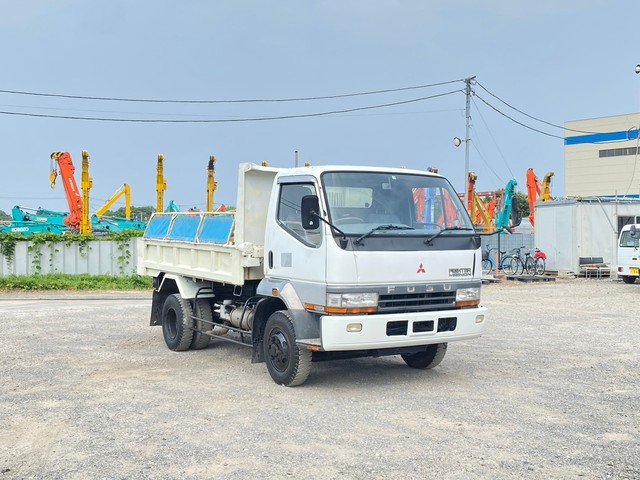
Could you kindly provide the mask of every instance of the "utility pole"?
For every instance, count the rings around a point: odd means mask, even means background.
[[[464,204],[466,209],[469,203],[468,193],[469,169],[470,171],[469,160],[470,124],[471,116],[470,108],[471,106],[471,83],[477,77],[473,76],[465,79],[466,113],[466,124],[465,147],[465,156],[464,191]]]
[[[294,165],[297,169],[298,165],[298,150],[295,151],[295,156]]]

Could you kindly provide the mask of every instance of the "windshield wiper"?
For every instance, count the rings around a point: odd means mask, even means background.
[[[424,242],[425,244],[429,245],[432,241],[443,233],[449,231],[472,231],[476,232],[474,228],[460,227],[453,227],[451,228],[444,228],[439,231],[435,234],[427,238]]]
[[[353,242],[355,245],[359,245],[363,239],[374,233],[375,231],[386,230],[414,230],[414,228],[409,226],[403,225],[384,224],[376,227],[367,232],[359,237]]]

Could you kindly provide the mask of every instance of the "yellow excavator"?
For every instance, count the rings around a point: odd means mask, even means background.
[[[532,226],[534,226],[535,218],[535,205],[536,201],[547,202],[552,200],[551,191],[551,179],[554,175],[553,171],[548,171],[541,182],[539,181],[532,168],[528,168],[526,176],[527,182],[527,188],[529,208],[530,208],[529,219]]]

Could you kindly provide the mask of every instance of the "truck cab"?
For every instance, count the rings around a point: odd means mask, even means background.
[[[618,261],[617,270],[618,274],[626,284],[630,284],[635,283],[640,274],[640,253],[639,249],[640,231],[640,224],[631,224],[623,227],[620,234],[619,238],[617,255]]]
[[[178,214],[158,214],[151,219],[140,249],[139,273],[153,275],[155,288],[151,324],[173,322],[169,333],[185,328],[200,336],[240,339],[253,347],[253,362],[265,362],[274,381],[291,387],[305,382],[312,361],[369,356],[400,355],[410,367],[426,369],[439,365],[450,342],[475,338],[484,332],[487,310],[480,305],[481,263],[480,239],[450,182],[438,174],[398,168],[330,166],[283,169],[241,164],[237,204],[232,231],[223,245],[206,245],[196,232],[206,230],[204,224],[194,227],[195,237],[187,246],[172,239],[173,223],[185,224]],[[187,301],[170,315],[160,305],[172,293]],[[162,218],[168,229],[155,237],[149,233]],[[228,254],[225,260],[216,260],[214,254]],[[179,318],[184,311],[191,317],[183,322]],[[184,340],[179,347],[190,347]],[[188,254],[179,251],[188,246]],[[186,240],[182,229],[180,241]]]

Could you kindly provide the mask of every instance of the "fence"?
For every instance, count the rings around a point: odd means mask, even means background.
[[[91,241],[84,243],[47,242],[37,243],[30,241],[15,241],[15,249],[12,255],[0,253],[0,276],[58,273],[79,274],[83,273],[122,276],[136,274],[137,245],[136,238],[120,241]],[[515,248],[523,246],[531,251],[535,246],[533,234],[502,234],[500,238],[500,250],[508,252]],[[482,250],[497,248],[498,242],[498,235],[482,237]]]
[[[74,274],[83,274],[123,276],[134,274],[136,269],[137,243],[135,237],[125,240],[111,241],[65,242],[65,240],[40,242],[26,241],[16,241],[13,245],[13,251],[9,252],[5,247],[4,253],[0,253],[0,276],[59,273]]]
[[[516,233],[514,234],[499,234],[481,237],[482,239],[482,250],[493,249],[498,249],[498,237],[499,235],[500,251],[504,251],[509,252],[516,248],[524,247],[524,250],[533,250],[535,246],[534,238],[533,234]],[[494,250],[491,255],[495,254]]]

